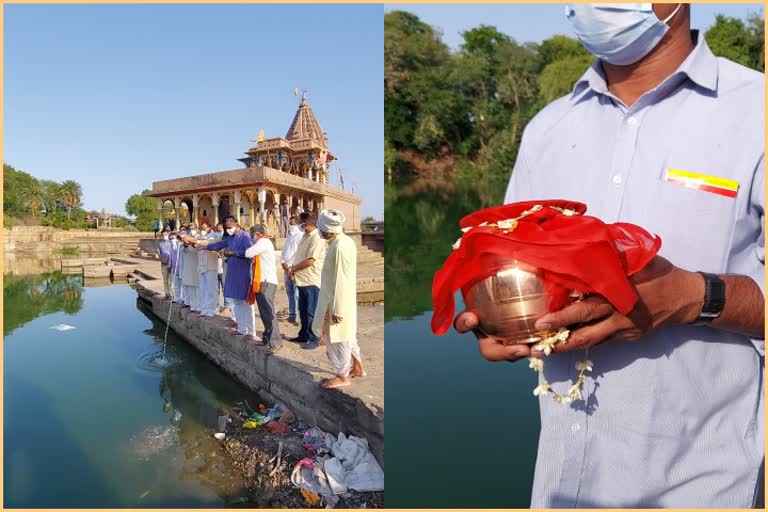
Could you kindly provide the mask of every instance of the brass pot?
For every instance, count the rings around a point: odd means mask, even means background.
[[[478,315],[479,323],[478,328],[485,334],[508,344],[537,343],[543,339],[541,332],[534,328],[535,321],[548,312],[546,291],[542,280],[532,268],[516,262],[510,262],[508,266],[470,287],[463,295],[467,309]]]

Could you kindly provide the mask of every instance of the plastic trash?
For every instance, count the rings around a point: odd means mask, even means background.
[[[217,422],[219,432],[225,432],[229,417],[228,415],[224,415],[222,416],[218,416],[218,424]]]
[[[313,507],[318,505],[320,501],[320,495],[312,492],[306,489],[302,488],[301,493],[308,505],[313,506]]]
[[[278,421],[270,421],[267,426],[270,431],[271,435],[282,435],[287,433],[289,429],[287,424],[282,423]]]
[[[327,433],[316,427],[312,427],[305,432],[303,438],[303,445],[308,450],[320,454],[331,451],[331,444],[335,439],[331,434]]]
[[[267,415],[274,419],[280,418],[284,414],[291,411],[284,405],[280,403],[276,403],[274,406],[267,411]]]
[[[258,413],[253,413],[249,418],[259,426],[267,423],[273,419],[268,416],[264,416]]]
[[[243,423],[243,428],[250,429],[256,428],[260,425],[256,422],[251,420]]]

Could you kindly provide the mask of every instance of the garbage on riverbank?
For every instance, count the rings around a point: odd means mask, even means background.
[[[242,475],[248,496],[243,499],[243,506],[305,508],[309,507],[340,508],[383,508],[384,472],[369,450],[366,440],[342,434],[336,437],[315,427],[309,428],[280,403],[269,409],[261,408],[254,411],[247,403],[233,411],[238,417],[227,425],[226,438],[219,443],[232,466]]]

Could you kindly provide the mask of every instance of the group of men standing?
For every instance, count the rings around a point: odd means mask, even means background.
[[[182,304],[201,316],[212,317],[229,308],[234,331],[255,342],[254,303],[263,324],[263,334],[259,343],[274,353],[281,349],[283,339],[274,305],[278,281],[275,249],[265,225],[257,223],[247,231],[243,230],[235,217],[229,216],[213,230],[207,222],[201,222],[199,233],[194,222],[182,227],[177,234],[163,228],[163,238],[158,245],[166,298]],[[313,212],[303,212],[286,220],[286,241],[280,256],[284,283],[289,303],[287,322],[296,325],[297,308],[301,327],[297,336],[284,339],[300,344],[302,349],[311,350],[324,345],[336,376],[323,382],[323,387],[332,388],[350,385],[350,378],[365,376],[357,338],[356,264],[357,250],[354,241],[343,232],[344,214],[338,210],[326,209],[317,215]]]

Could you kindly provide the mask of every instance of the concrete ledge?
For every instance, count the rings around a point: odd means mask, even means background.
[[[367,342],[379,342],[380,358],[381,369],[368,372],[370,377],[355,382],[349,387],[327,391],[318,384],[322,379],[332,376],[328,364],[321,365],[325,354],[317,354],[321,349],[313,351],[302,351],[288,342],[278,354],[272,355],[265,348],[246,340],[230,330],[224,317],[204,318],[174,304],[170,319],[170,327],[226,372],[268,400],[283,402],[304,422],[335,434],[341,431],[366,438],[376,459],[384,466],[383,345],[383,319],[371,318],[370,322],[381,330],[381,340],[376,340],[377,335],[365,337]],[[170,302],[147,286],[137,282],[138,296],[161,321],[165,322],[168,317]],[[367,363],[370,356],[363,347]],[[261,322],[257,319],[257,329]]]

